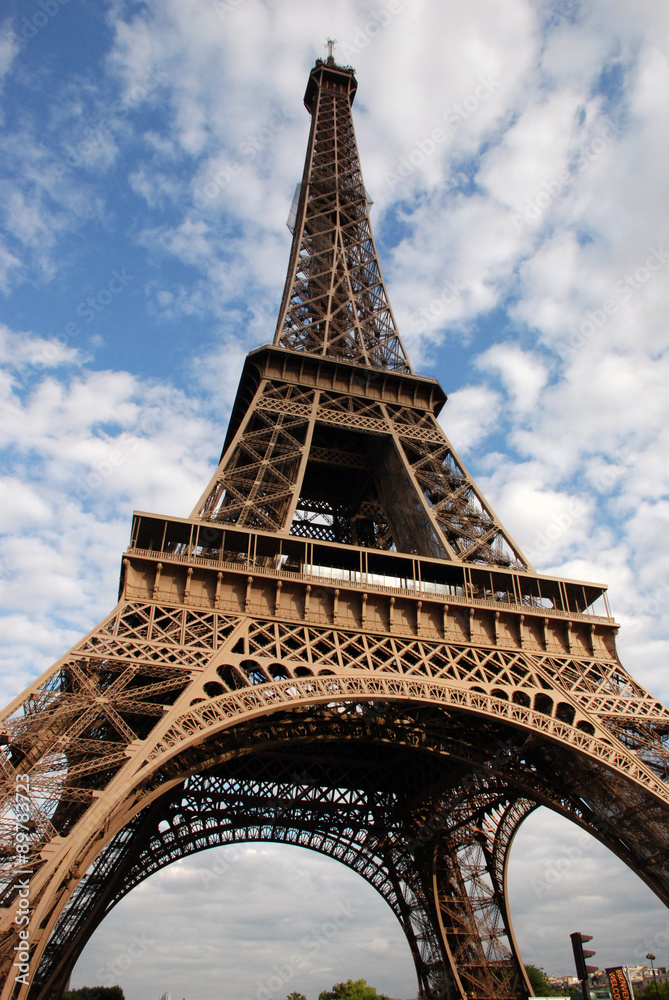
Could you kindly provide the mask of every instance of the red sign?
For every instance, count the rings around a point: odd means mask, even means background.
[[[630,989],[628,982],[622,967],[615,967],[613,968],[606,968],[606,973],[608,977],[613,1000],[632,1000]]]

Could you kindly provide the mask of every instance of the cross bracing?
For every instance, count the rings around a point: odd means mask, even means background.
[[[602,585],[537,574],[489,505],[443,432],[439,418],[446,397],[435,380],[413,375],[392,315],[374,244],[351,116],[355,77],[331,59],[313,68],[305,99],[313,121],[295,217],[291,257],[274,344],[251,352],[244,367],[220,463],[189,519],[137,512],[123,559],[118,607],[6,708],[0,721],[0,928],[1,1000],[50,1000],[62,992],[78,954],[107,912],[145,878],[176,859],[216,846],[264,839],[311,848],[349,865],[379,891],[400,920],[413,957],[421,1000],[524,999],[531,992],[515,942],[506,889],[509,852],[517,827],[538,804],[553,809],[599,839],[669,904],[669,711],[619,663],[614,621]],[[10,976],[17,939],[14,919],[26,870],[30,873],[30,986]]]

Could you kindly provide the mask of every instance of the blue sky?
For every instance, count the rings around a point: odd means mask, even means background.
[[[112,608],[132,508],[188,516],[217,460],[241,365],[247,351],[271,340],[290,247],[286,218],[303,163],[309,123],[302,101],[308,70],[333,35],[339,60],[355,66],[360,86],[353,111],[382,267],[404,341],[417,371],[438,377],[449,396],[442,424],[510,532],[541,571],[608,583],[624,665],[666,703],[669,618],[667,463],[667,190],[669,65],[666,8],[662,0],[508,0],[379,0],[150,0],[146,3],[8,0],[0,14],[3,150],[0,161],[0,427],[0,611],[3,623],[2,698],[10,699]],[[153,943],[118,974],[130,1000],[170,993],[193,1000],[257,995],[247,972],[253,941],[264,941],[256,975],[267,978],[285,950],[276,913],[300,912],[320,927],[351,889],[358,913],[308,961],[293,987],[312,997],[337,979],[360,974],[391,995],[415,995],[409,953],[381,899],[328,861],[272,847],[248,849],[204,897],[201,874],[215,864],[206,853],[161,873],[127,898],[93,940],[74,977],[81,985],[147,927]],[[596,846],[577,844],[578,832],[539,813],[518,834],[511,882],[516,930],[525,957],[555,973],[572,971],[568,935],[581,920],[601,941],[602,962],[636,961],[640,947],[669,965],[667,916],[648,891]],[[206,953],[199,965],[165,962],[182,945]],[[291,903],[289,871],[300,875],[301,899]],[[257,898],[272,900],[273,920],[258,913]],[[559,862],[562,870],[545,891],[536,888]],[[220,936],[231,941],[221,981]],[[188,911],[189,940],[177,917]]]

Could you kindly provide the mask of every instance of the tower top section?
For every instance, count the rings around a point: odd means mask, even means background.
[[[375,369],[412,373],[388,299],[375,246],[369,216],[369,200],[363,182],[351,111],[357,87],[353,68],[338,66],[330,54],[325,61],[318,59],[309,76],[304,103],[313,118],[302,180],[298,186],[289,225],[293,232],[291,257],[273,344],[293,351],[328,357]]]
[[[304,102],[308,111],[313,114],[315,100],[319,91],[324,85],[342,89],[349,97],[349,105],[352,105],[357,91],[357,81],[352,67],[343,67],[336,64],[333,56],[329,56],[326,61],[317,59],[315,65],[310,74],[304,98]]]

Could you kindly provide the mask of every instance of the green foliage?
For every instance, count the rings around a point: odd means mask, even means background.
[[[655,983],[651,982],[646,985],[642,991],[635,990],[635,994],[638,1000],[669,1000],[669,983]]]
[[[90,987],[84,987],[71,991],[62,993],[62,1000],[125,1000],[124,992],[120,986],[117,985],[109,987],[102,986]]]
[[[354,981],[349,979],[346,983],[339,983],[334,985],[330,991],[322,991],[319,995],[319,1000],[392,1000],[377,992],[375,988],[367,985],[366,980],[362,979]]]
[[[525,968],[530,983],[536,996],[560,996],[561,994],[552,987],[549,983],[543,969],[529,963]]]
[[[304,994],[294,991],[287,996],[286,1000],[307,1000]]]

